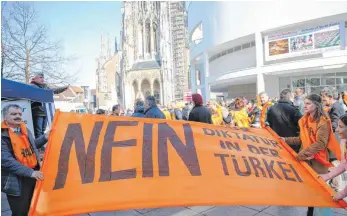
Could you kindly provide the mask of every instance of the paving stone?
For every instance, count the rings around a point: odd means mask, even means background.
[[[261,211],[266,210],[264,209],[271,207],[269,206],[244,206],[244,207],[252,209],[259,211]]]
[[[260,212],[255,215],[253,216],[275,216],[267,213],[261,212]],[[280,214],[279,216],[281,216]]]
[[[347,215],[347,210],[340,208],[334,208],[333,211],[342,215]]]
[[[146,216],[194,216],[199,214],[195,212],[188,208],[182,207],[176,207],[174,208],[162,208],[154,210],[144,214]]]
[[[189,206],[186,208],[188,208],[197,213],[201,213],[213,208],[215,208],[215,206]]]
[[[240,206],[234,206],[232,207],[216,207],[206,211],[202,213],[202,215],[209,216],[232,216],[236,215],[249,216],[253,216],[257,214],[258,212],[258,211],[248,208]]]
[[[136,211],[142,214],[144,214],[157,209],[159,208],[148,208],[146,209],[135,209]]]
[[[294,216],[292,215],[299,216],[306,216],[307,214],[307,207],[290,207],[276,206],[272,206],[262,211],[265,213],[276,216]]]
[[[127,210],[125,211],[117,211],[107,212],[103,212],[89,213],[90,216],[141,216],[143,215],[138,212],[134,210]]]
[[[12,212],[9,210],[7,211],[1,212],[1,216],[12,216]]]

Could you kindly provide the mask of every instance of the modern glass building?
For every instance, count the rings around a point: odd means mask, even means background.
[[[347,2],[322,2],[302,1],[299,7],[290,1],[270,1],[266,2],[252,1],[218,1],[214,2],[191,2],[188,11],[188,28],[190,36],[190,65],[191,87],[193,92],[201,92],[205,100],[221,95],[227,98],[242,96],[253,99],[258,92],[265,91],[272,97],[277,97],[283,88],[302,88],[308,93],[318,93],[326,86],[335,86],[340,91],[347,90],[347,53],[346,46],[347,36],[346,32],[347,20]]]

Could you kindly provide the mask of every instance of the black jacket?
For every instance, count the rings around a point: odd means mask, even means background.
[[[272,106],[268,111],[267,117],[267,121],[272,129],[273,130],[281,137],[295,137],[299,136],[299,127],[298,123],[302,115],[297,107],[294,106],[293,102],[289,101],[279,100],[278,104]],[[292,147],[297,153],[299,150],[299,146],[292,146]]]
[[[338,122],[340,117],[345,114],[343,107],[338,103],[340,102],[335,102],[330,109],[328,113],[332,123],[332,128],[334,133],[338,126]]]
[[[166,118],[162,111],[155,105],[150,107],[145,111],[144,116],[145,114],[145,118],[153,118],[162,119],[166,119]]]
[[[209,109],[203,106],[199,105],[200,106],[195,106],[191,111],[189,115],[188,121],[192,121],[205,123],[212,124],[212,120],[211,113]]]
[[[44,109],[42,103],[38,102],[32,102],[31,106],[32,110],[32,116],[41,116],[45,117],[46,116],[46,112],[45,114]],[[45,89],[49,89],[53,90],[54,95],[55,94],[59,94],[67,90],[68,86],[64,87],[54,88],[50,88],[46,85],[48,84],[40,85],[33,82],[31,85],[40,88]]]

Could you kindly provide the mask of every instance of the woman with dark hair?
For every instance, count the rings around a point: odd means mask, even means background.
[[[301,145],[300,150],[296,157],[298,161],[304,161],[308,163],[312,168],[315,171],[319,174],[324,174],[328,173],[328,168],[332,166],[329,161],[329,157],[328,148],[335,155],[338,160],[341,160],[341,154],[340,147],[333,133],[332,129],[331,122],[328,115],[324,112],[322,102],[322,97],[316,94],[311,94],[305,99],[304,104],[304,108],[305,114],[299,121],[300,133],[300,137],[294,137],[282,138],[287,144],[292,145]],[[314,207],[309,207],[307,214],[309,216],[313,215]]]
[[[329,173],[320,175],[325,181],[327,181],[334,178],[347,171],[347,164],[346,160],[347,158],[346,151],[347,131],[347,114],[344,115],[339,118],[338,126],[337,131],[341,140],[341,149],[342,155],[341,153],[342,160],[340,164],[336,167],[332,168]],[[336,201],[343,199],[347,197],[347,184],[346,186],[332,197]]]

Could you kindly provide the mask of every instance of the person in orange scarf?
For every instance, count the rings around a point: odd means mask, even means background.
[[[12,215],[24,216],[28,215],[28,213],[32,197],[36,182],[36,180],[43,180],[43,173],[39,171],[40,167],[40,161],[38,149],[42,147],[47,141],[49,133],[48,131],[42,136],[35,140],[33,136],[22,121],[22,108],[15,104],[10,104],[3,108],[4,121],[1,124],[1,186],[2,190],[7,196]]]
[[[341,161],[341,153],[340,146],[335,137],[332,128],[331,122],[329,118],[323,109],[322,100],[321,96],[315,94],[311,94],[305,99],[304,106],[305,115],[299,120],[300,135],[297,137],[282,138],[287,144],[292,145],[301,145],[300,150],[296,157],[298,161],[306,161],[312,168],[315,171],[319,174],[324,174],[328,173],[328,168],[333,166],[329,161],[329,154],[328,149],[332,152],[339,161]],[[308,215],[313,215],[314,208],[309,206]]]
[[[261,110],[260,123],[261,127],[264,128],[265,128],[267,124],[266,121],[267,117],[267,113],[269,109],[273,104],[269,99],[269,97],[267,93],[266,92],[262,92],[258,94],[261,102],[261,107],[258,108]]]

